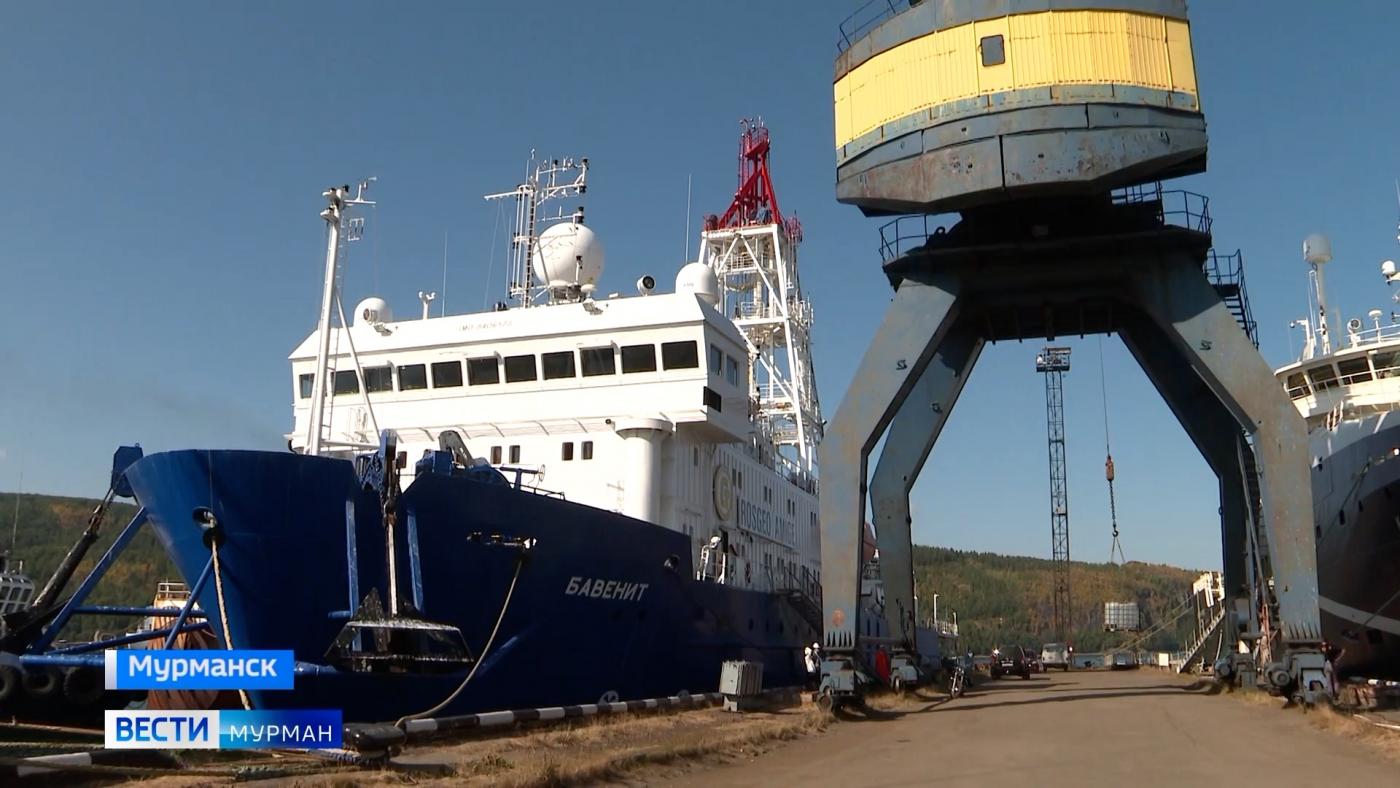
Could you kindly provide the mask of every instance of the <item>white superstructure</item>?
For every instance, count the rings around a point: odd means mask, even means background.
[[[761,590],[785,590],[816,581],[820,552],[814,460],[821,419],[810,383],[809,309],[796,293],[796,270],[789,251],[781,248],[784,289],[782,310],[794,314],[777,328],[743,328],[719,309],[729,294],[708,263],[691,263],[679,270],[675,292],[654,294],[655,282],[639,282],[639,295],[593,298],[602,267],[602,245],[576,210],[537,234],[541,202],[583,193],[585,168],[564,190],[549,188],[559,171],[551,165],[515,191],[522,224],[514,239],[517,264],[510,287],[514,306],[480,313],[395,321],[385,301],[369,297],[355,306],[348,327],[335,324],[339,306],[322,307],[328,333],[314,332],[291,353],[294,426],[287,436],[291,449],[344,456],[376,446],[379,430],[393,429],[407,458],[406,475],[424,451],[437,449],[443,432],[456,431],[476,461],[489,463],[523,484],[601,509],[618,512],[690,535],[695,565],[711,579]],[[327,277],[334,284],[340,242],[332,240]],[[802,382],[787,385],[775,370],[798,370]],[[350,221],[342,201],[332,235]],[[710,547],[715,536],[726,549],[723,557]],[[785,238],[780,227],[755,228]],[[773,363],[776,349],[787,357]]]
[[[1330,244],[1324,236],[1312,235],[1304,241],[1303,250],[1313,284],[1308,316],[1291,324],[1303,330],[1303,348],[1298,361],[1278,369],[1275,374],[1308,424],[1315,457],[1327,457],[1354,441],[1390,425],[1400,407],[1400,314],[1371,309],[1366,319],[1350,318],[1340,332],[1325,293],[1323,269],[1332,261]],[[1388,285],[1400,281],[1393,262],[1385,261],[1380,270]],[[1382,420],[1367,418],[1384,414]]]

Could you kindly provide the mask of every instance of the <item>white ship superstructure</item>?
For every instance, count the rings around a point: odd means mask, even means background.
[[[1354,317],[1346,322],[1344,335],[1338,328],[1338,318],[1330,309],[1326,295],[1324,270],[1332,258],[1330,244],[1324,236],[1312,235],[1304,243],[1304,258],[1309,265],[1311,306],[1309,316],[1292,324],[1303,331],[1303,348],[1298,361],[1278,369],[1275,374],[1306,421],[1313,441],[1314,457],[1325,457],[1379,428],[1379,423],[1364,417],[1389,414],[1400,407],[1400,318],[1393,311],[1388,317],[1379,309],[1370,309],[1366,322]],[[1397,281],[1394,263],[1387,261],[1381,271],[1389,285]]]
[[[1400,432],[1400,313],[1371,309],[1365,321],[1353,317],[1339,330],[1339,318],[1328,303],[1324,270],[1333,258],[1328,240],[1316,234],[1304,242],[1303,250],[1312,281],[1309,316],[1292,324],[1303,329],[1303,349],[1298,361],[1276,370],[1276,376],[1307,423],[1311,461],[1319,599],[1323,635],[1334,651],[1340,676],[1400,679],[1400,587],[1394,570],[1400,558]],[[1394,261],[1384,261],[1380,270],[1389,286],[1400,280]]]
[[[566,160],[542,166],[517,191],[516,270],[510,288],[515,304],[478,314],[422,318],[396,321],[383,299],[361,300],[348,327],[333,324],[338,308],[323,309],[329,334],[312,333],[291,355],[295,426],[287,436],[292,450],[344,455],[375,446],[379,430],[393,429],[406,459],[406,485],[422,452],[437,449],[455,433],[475,461],[492,464],[511,478],[589,506],[621,513],[689,535],[698,571],[714,581],[767,591],[816,586],[820,552],[814,462],[822,423],[811,381],[810,308],[800,296],[788,227],[780,219],[706,231],[701,259],[679,269],[674,293],[655,293],[651,276],[639,281],[637,295],[594,297],[603,265],[602,247],[579,213],[551,217],[552,225],[536,235],[544,201],[583,193],[587,165]],[[754,284],[735,286],[735,255],[716,257],[710,249],[727,233],[766,236],[777,257],[758,257]],[[331,243],[328,277],[334,272],[345,233]],[[328,220],[345,230],[353,220],[337,209]],[[558,182],[559,172],[573,166],[578,177]],[[739,321],[720,310],[740,304]]]

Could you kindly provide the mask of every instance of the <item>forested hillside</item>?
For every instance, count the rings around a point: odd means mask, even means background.
[[[29,494],[20,494],[16,511],[16,494],[0,492],[0,551],[10,550],[12,532],[16,543],[11,553],[14,560],[23,561],[25,573],[41,588],[86,527],[90,515],[99,502],[93,500]],[[147,605],[151,603],[159,580],[180,580],[150,527],[144,527],[98,585],[87,601],[92,604],[118,604]],[[103,523],[98,541],[89,551],[65,591],[71,592],[105,552],[137,510],[131,504],[115,503]],[[89,638],[98,629],[104,632],[124,631],[138,620],[80,615],[67,627],[62,636],[69,638]]]
[[[984,653],[999,643],[1042,644],[1053,640],[1052,561],[1042,559],[917,546],[914,555],[916,590],[923,618],[932,616],[933,593],[938,593],[939,619],[951,620],[951,611],[957,611],[963,647]],[[1130,562],[1121,566],[1075,562],[1070,567],[1073,631],[1070,641],[1079,652],[1093,652],[1124,642],[1125,635],[1102,631],[1104,601],[1138,602],[1145,626],[1158,622],[1189,595],[1191,585],[1200,572],[1163,565]],[[1182,646],[1192,624],[1189,619],[1145,643],[1148,649],[1174,650]]]

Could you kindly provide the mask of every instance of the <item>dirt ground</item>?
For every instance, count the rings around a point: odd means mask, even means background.
[[[1012,784],[1050,786],[1229,784],[1282,786],[1395,785],[1400,768],[1393,756],[1400,751],[1400,733],[1375,729],[1330,711],[1281,709],[1281,701],[1256,693],[1214,694],[1206,681],[1192,684],[1166,672],[1138,671],[1037,674],[1030,680],[987,681],[959,700],[860,716],[832,725],[824,735],[799,741],[741,763],[708,769],[652,770],[648,782],[678,786],[733,786],[761,784],[890,786],[919,785],[978,786]]]
[[[954,701],[936,692],[873,699],[868,710],[822,715],[810,703],[763,713],[733,714],[718,709],[586,719],[556,727],[515,730],[415,745],[395,760],[407,771],[329,771],[246,783],[317,788],[366,785],[560,786],[564,785],[675,786],[825,785],[862,786],[1026,784],[1039,786],[1178,785],[1191,781],[1251,785],[1382,785],[1395,783],[1400,769],[1400,731],[1373,726],[1329,710],[1282,709],[1280,700],[1257,693],[1218,694],[1210,684],[1146,669],[1135,671],[1037,674],[1030,679],[986,680]],[[229,783],[203,774],[142,780],[143,788]],[[278,765],[315,768],[314,760],[276,760]]]

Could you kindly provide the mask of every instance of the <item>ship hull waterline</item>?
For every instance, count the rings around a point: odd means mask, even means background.
[[[455,476],[426,473],[400,495],[396,550],[400,593],[425,619],[459,628],[470,650],[480,658],[519,562],[519,577],[493,646],[465,690],[440,715],[657,697],[717,690],[723,661],[743,659],[763,663],[765,687],[792,686],[803,683],[802,649],[816,634],[785,596],[694,579],[690,537],[662,527],[532,491]],[[199,598],[222,647],[292,650],[299,662],[317,666],[298,675],[295,690],[251,692],[256,708],[341,708],[347,720],[388,721],[434,707],[462,683],[467,668],[441,673],[361,673],[330,667],[325,654],[345,624],[344,613],[372,590],[387,600],[385,545],[378,495],[359,485],[351,461],[278,452],[188,450],[149,455],[128,470],[128,478],[164,547],[188,583],[199,577],[211,554],[192,512],[207,506],[218,520],[224,538],[219,547],[224,604],[221,608],[212,581]],[[496,534],[507,540],[536,539],[522,564],[519,549],[491,543]],[[416,551],[406,533],[412,516]],[[221,633],[225,615],[232,643]]]

